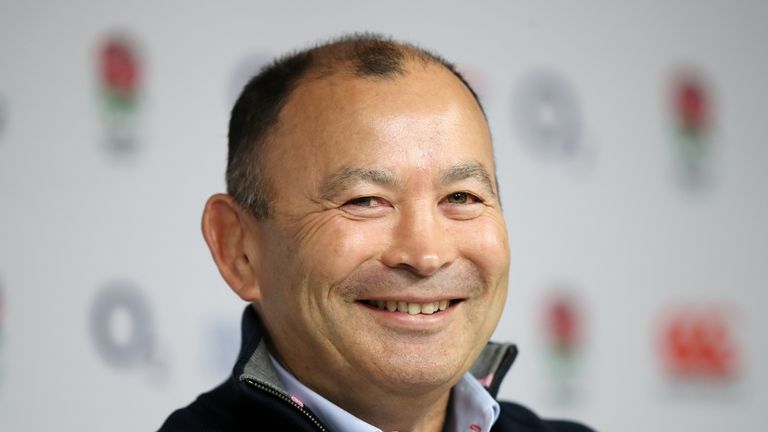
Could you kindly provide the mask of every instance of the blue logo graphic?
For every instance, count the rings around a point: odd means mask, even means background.
[[[533,152],[546,158],[557,159],[569,158],[581,150],[583,122],[577,95],[567,80],[552,71],[538,71],[529,74],[521,82],[515,95],[514,106],[514,116],[517,129],[522,140]]]
[[[110,283],[97,293],[90,310],[90,334],[97,353],[109,365],[118,369],[127,369],[152,363],[155,345],[155,339],[153,318],[148,304],[141,292],[133,285],[124,281]]]

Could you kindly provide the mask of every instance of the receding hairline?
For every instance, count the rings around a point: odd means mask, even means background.
[[[487,123],[485,111],[476,93],[453,63],[449,62],[441,56],[417,45],[368,32],[354,34],[318,43],[313,47],[286,55],[286,58],[303,52],[312,57],[309,66],[298,79],[286,99],[286,104],[300,88],[317,80],[337,76],[347,76],[351,78],[364,79],[375,81],[393,81],[408,75],[412,67],[419,66],[426,68],[432,66],[442,70],[453,76],[470,94]]]
[[[397,50],[402,50],[403,54],[396,69],[384,74],[369,74],[361,71],[354,49],[356,40],[343,39],[327,45],[319,45],[306,51],[313,56],[311,64],[297,81],[285,99],[277,115],[275,123],[268,128],[263,139],[263,151],[275,144],[273,140],[278,136],[283,125],[287,107],[293,104],[303,91],[321,81],[338,80],[342,83],[348,81],[361,80],[373,82],[395,82],[405,78],[414,73],[414,68],[425,70],[432,68],[443,73],[465,91],[471,103],[479,112],[483,120],[484,125],[490,137],[491,133],[489,124],[484,110],[472,88],[458,75],[451,69],[452,65],[436,55],[413,45],[388,39],[385,41]],[[265,183],[269,185],[269,179],[265,177]]]
[[[307,72],[333,73],[346,70],[360,77],[378,79],[395,78],[405,73],[407,64],[419,62],[425,64],[433,63],[445,67],[446,61],[437,55],[409,43],[397,41],[389,38],[369,39],[360,40],[353,36],[318,45],[308,51],[313,57],[314,63]]]

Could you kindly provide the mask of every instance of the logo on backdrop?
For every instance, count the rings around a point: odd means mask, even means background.
[[[568,81],[553,71],[536,71],[529,74],[522,79],[515,94],[513,108],[515,124],[521,139],[535,154],[548,159],[566,159],[575,156],[582,148],[583,122],[580,104],[576,93]]]
[[[233,70],[228,93],[229,101],[229,109],[233,106],[246,85],[252,78],[260,72],[262,68],[269,64],[272,60],[272,56],[262,53],[254,54],[243,59],[237,63]]]
[[[729,381],[735,379],[740,373],[740,354],[734,331],[734,317],[732,312],[720,305],[713,304],[709,305],[693,305],[680,307],[670,313],[663,323],[660,345],[660,356],[665,374],[671,378],[684,381]]]
[[[139,116],[141,100],[141,94],[142,64],[136,43],[130,37],[122,35],[109,35],[103,42],[98,54],[99,81],[105,144],[109,151],[119,156],[124,156],[135,152],[139,145]]]
[[[707,85],[699,75],[689,72],[678,73],[673,82],[671,93],[671,107],[675,136],[675,157],[679,179],[684,186],[691,188],[700,188],[709,183],[711,175],[711,154],[712,104]]]
[[[585,327],[583,309],[578,299],[576,291],[567,286],[557,287],[544,303],[543,314],[543,339],[546,343],[547,373],[549,378],[550,399],[560,403],[571,403],[579,399],[581,391],[582,348],[583,344]]]
[[[97,292],[90,309],[89,330],[94,347],[97,353],[105,363],[117,370],[130,370],[140,368],[148,368],[154,372],[154,378],[161,378],[165,371],[165,365],[158,353],[154,320],[148,301],[142,292],[133,284],[127,281],[114,281],[107,284]]]
[[[741,385],[744,368],[737,311],[729,305],[715,302],[693,302],[670,307],[659,321],[657,343],[660,375],[663,379],[663,392],[677,399],[685,399],[727,401],[738,397],[741,393]]]

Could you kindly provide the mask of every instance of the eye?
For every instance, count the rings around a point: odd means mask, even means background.
[[[485,206],[482,205],[484,201],[476,195],[468,192],[453,192],[444,197],[441,203],[441,207],[446,215],[451,218],[458,220],[468,220],[473,219],[479,216],[484,212]]]
[[[478,203],[482,201],[476,196],[466,192],[454,192],[447,196],[445,199],[447,203],[461,205],[466,204]]]
[[[391,204],[383,198],[374,196],[363,196],[348,200],[339,208],[352,217],[367,218],[375,218],[383,216],[389,213],[392,208]]]
[[[383,206],[383,202],[378,198],[370,196],[366,196],[364,197],[359,197],[348,201],[344,204],[359,207],[364,207],[369,208]]]

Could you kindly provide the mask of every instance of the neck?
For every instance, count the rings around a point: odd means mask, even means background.
[[[383,431],[416,432],[439,432],[443,430],[446,419],[450,396],[450,390],[432,394],[423,394],[403,396],[402,394],[392,395],[371,395],[369,390],[364,395],[347,393],[346,397],[333,402],[352,414]]]

